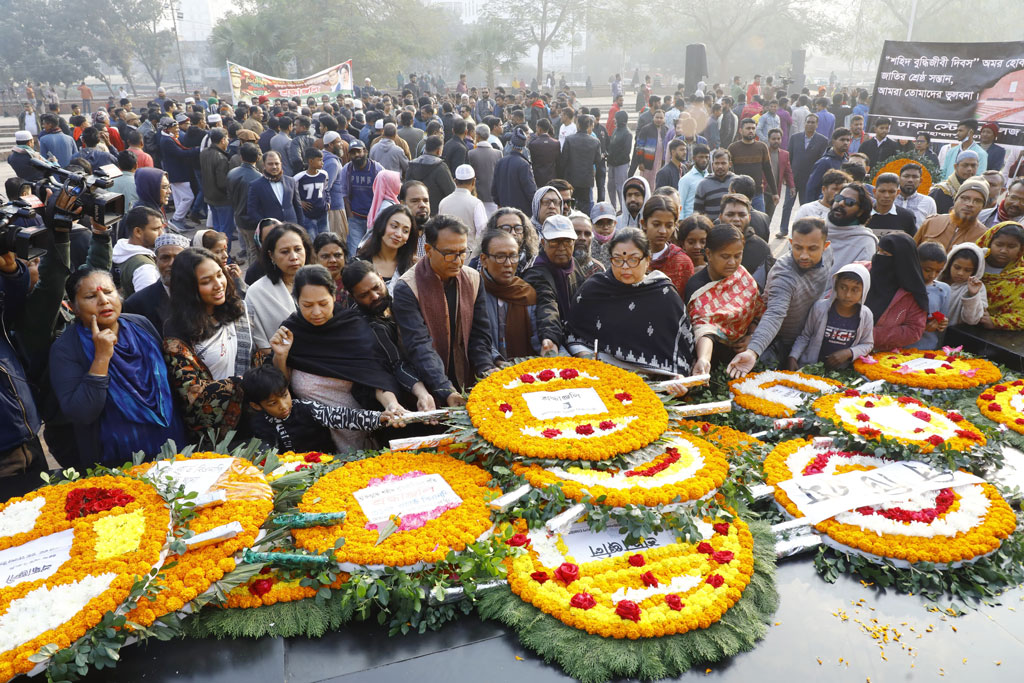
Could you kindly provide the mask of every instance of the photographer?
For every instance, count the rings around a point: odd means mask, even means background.
[[[16,259],[14,252],[0,253],[0,320],[4,333],[0,338],[0,373],[5,374],[8,381],[0,383],[0,494],[4,499],[28,492],[38,483],[37,474],[45,469],[45,461],[41,445],[36,434],[40,425],[35,403],[21,362],[10,340],[9,327],[24,308],[28,298],[30,279],[28,267]]]

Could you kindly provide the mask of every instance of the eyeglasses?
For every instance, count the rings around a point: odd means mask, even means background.
[[[646,258],[645,256],[632,256],[628,257],[616,256],[612,256],[610,259],[611,264],[616,267],[622,268],[627,266],[631,268],[634,268],[640,265]]]
[[[555,198],[543,198],[540,203],[541,206],[555,207],[559,206],[562,202],[561,198],[553,199]]]
[[[546,240],[547,245],[556,250],[567,251],[573,251],[575,244],[575,240],[563,238],[552,240]]]
[[[484,252],[484,253],[488,258],[493,260],[497,263],[502,265],[509,264],[517,264],[520,260],[520,256],[518,253],[502,255],[497,255]]]
[[[833,201],[833,205],[840,203],[847,207],[851,207],[855,206],[859,204],[859,198],[847,197],[841,195],[837,195]]]
[[[469,250],[463,250],[452,252],[448,252],[437,249],[435,249],[436,252],[441,255],[446,262],[454,262],[462,260],[469,254]]]
[[[524,235],[524,227],[521,225],[504,225],[502,226],[498,226],[499,229],[507,233],[518,235]]]

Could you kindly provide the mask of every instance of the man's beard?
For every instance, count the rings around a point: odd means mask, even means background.
[[[636,203],[627,202],[627,209],[631,215],[637,215],[642,208],[642,204]]]
[[[430,218],[429,212],[424,215],[418,214],[414,214],[414,218],[417,226],[421,228]]]
[[[370,306],[360,306],[369,314],[376,317],[384,317],[393,302],[390,293],[385,293],[384,295]]]
[[[837,211],[831,210],[828,215],[829,221],[836,226],[847,226],[855,224],[858,222],[858,217],[856,214],[852,216],[846,216],[844,211],[837,214]]]
[[[917,190],[916,188],[912,188],[908,186],[901,186],[900,189],[901,194],[905,197],[910,197],[915,194]],[[909,187],[909,192],[908,190]]]
[[[962,229],[971,227],[976,220],[976,215],[968,219],[966,218],[962,218],[955,210],[950,212],[950,220],[955,227]]]
[[[358,169],[362,169],[366,166],[367,162],[367,157],[361,157],[357,158],[352,158],[352,162]]]
[[[592,256],[591,245],[589,244],[585,247],[579,247],[575,248],[573,253],[574,259],[578,264],[583,265],[588,264]]]

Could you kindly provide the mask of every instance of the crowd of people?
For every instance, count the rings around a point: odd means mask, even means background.
[[[863,130],[870,106],[866,92],[820,97],[773,88],[772,79],[707,86],[662,98],[640,87],[634,128],[616,76],[609,109],[582,106],[572,91],[469,87],[464,76],[440,93],[412,77],[393,95],[365,86],[359,94],[232,103],[196,92],[179,103],[162,91],[142,107],[124,95],[116,106],[63,118],[59,104],[39,117],[28,100],[9,162],[18,176],[6,184],[10,199],[30,194],[43,174],[38,159],[84,174],[107,172],[129,207],[120,223],[109,227],[82,220],[78,230],[51,230],[46,255],[30,261],[0,254],[1,368],[0,474],[9,485],[46,467],[38,434],[61,466],[121,463],[137,450],[153,453],[169,438],[180,444],[258,437],[282,449],[351,451],[414,428],[402,420],[410,412],[462,405],[476,379],[519,357],[560,354],[594,357],[659,377],[705,373],[720,365],[737,377],[760,365],[793,369],[817,362],[838,368],[873,350],[941,347],[948,327],[963,324],[1024,330],[1024,182],[986,124],[961,121],[957,141],[934,153],[926,134],[907,145],[888,137],[890,121],[876,117],[870,134]],[[949,169],[928,194],[919,192],[926,168]],[[872,169],[897,154],[905,157],[896,172],[872,176]],[[775,211],[781,212],[778,234],[769,233]],[[768,245],[788,238],[784,254]]]

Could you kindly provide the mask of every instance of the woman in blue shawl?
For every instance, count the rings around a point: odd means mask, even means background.
[[[98,269],[82,269],[72,274],[67,283],[67,291],[77,319],[55,342],[50,352],[50,371],[53,388],[62,410],[74,425],[81,467],[97,464],[116,466],[129,461],[133,453],[140,450],[152,457],[169,438],[183,444],[183,429],[172,396],[161,348],[161,337],[145,317],[121,313],[122,303],[109,273]]]

